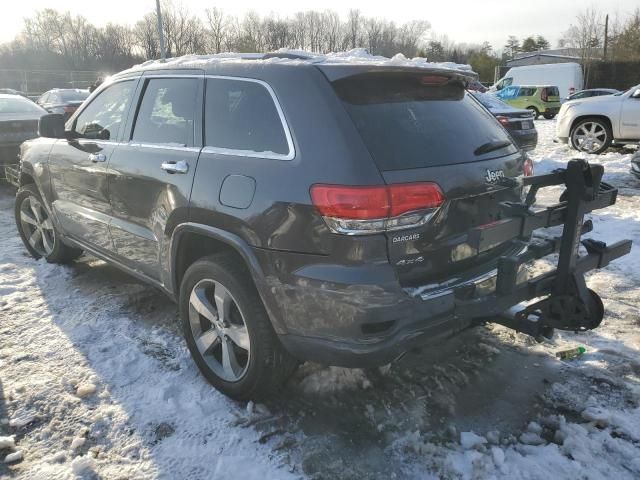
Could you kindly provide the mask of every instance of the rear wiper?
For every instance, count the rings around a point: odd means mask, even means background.
[[[491,141],[493,142],[488,142],[480,146],[474,150],[474,155],[479,155],[491,152],[511,145],[511,141]]]

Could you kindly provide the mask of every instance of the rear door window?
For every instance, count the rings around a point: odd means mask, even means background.
[[[259,82],[218,78],[208,78],[206,86],[205,115],[205,146],[218,150],[222,153],[236,153],[240,155],[273,156],[277,157],[288,156],[292,153],[282,120],[273,98],[265,86]]]
[[[159,78],[148,80],[139,106],[131,139],[135,142],[181,146],[194,146],[194,126],[198,85],[198,80],[194,78]]]
[[[433,76],[409,73],[381,73],[357,75],[333,82],[334,87],[379,169],[383,171],[417,168],[469,162],[502,156],[517,151],[506,132],[501,128],[493,116],[466,92],[461,82],[444,80],[445,84],[435,85]],[[504,143],[503,147],[481,154],[475,154],[479,147],[493,142]]]
[[[527,97],[534,96],[535,94],[536,89],[535,88],[525,87],[521,87],[518,94],[519,97]]]

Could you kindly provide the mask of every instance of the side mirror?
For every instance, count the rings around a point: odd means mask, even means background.
[[[66,138],[65,131],[65,123],[63,115],[59,114],[46,114],[39,119],[38,126],[38,134],[40,137],[61,139]]]
[[[639,99],[640,99],[640,88],[639,88],[635,90],[632,95],[632,98]]]

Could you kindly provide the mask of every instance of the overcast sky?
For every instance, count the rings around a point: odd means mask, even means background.
[[[456,42],[477,43],[489,41],[496,50],[501,49],[509,34],[522,38],[532,34],[540,34],[546,37],[554,48],[561,35],[574,20],[577,12],[591,4],[576,0],[493,0],[413,1],[399,0],[380,2],[360,0],[328,0],[304,2],[289,0],[217,0],[184,0],[183,4],[196,14],[202,15],[205,8],[216,5],[231,14],[240,15],[252,9],[261,14],[273,13],[283,16],[305,9],[332,9],[345,16],[349,8],[359,8],[366,16],[375,16],[399,22],[415,19],[424,19],[431,23],[433,33],[447,36]],[[99,26],[112,22],[132,24],[155,6],[155,0],[4,0],[0,17],[0,42],[10,40],[21,30],[23,18],[32,15],[36,10],[50,7],[83,15]],[[639,0],[598,0],[597,5],[598,10],[612,15],[617,12],[624,16],[640,5]]]

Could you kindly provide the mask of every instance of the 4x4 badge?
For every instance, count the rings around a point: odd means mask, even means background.
[[[505,176],[503,170],[500,169],[496,170],[491,170],[487,169],[486,172],[485,179],[487,183],[496,183],[500,178],[504,178]]]

